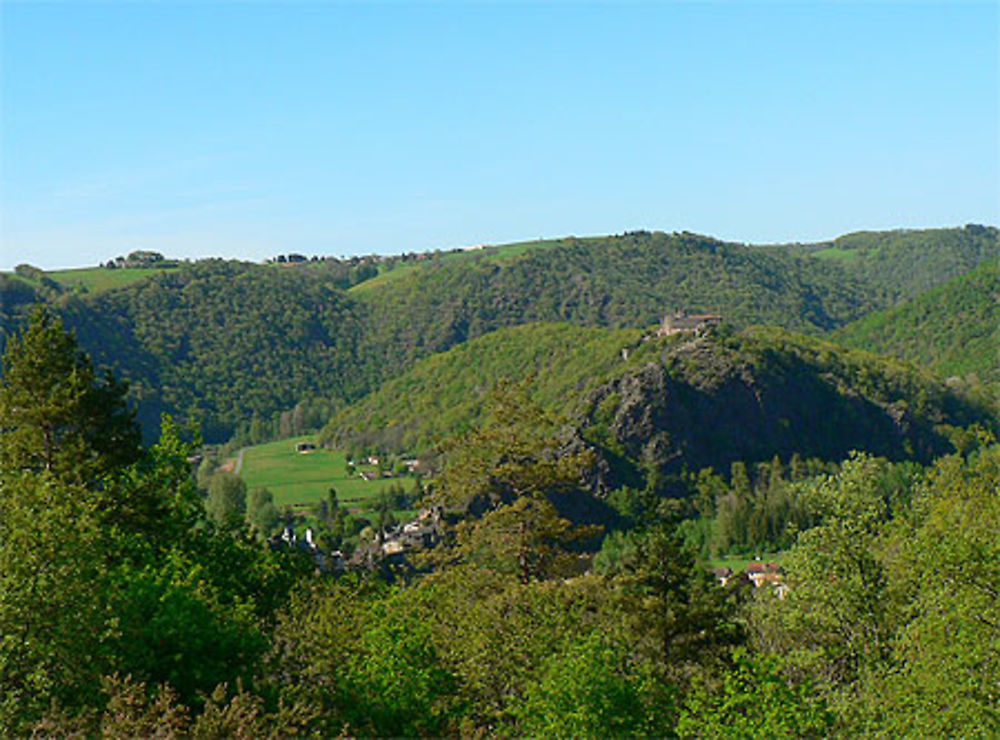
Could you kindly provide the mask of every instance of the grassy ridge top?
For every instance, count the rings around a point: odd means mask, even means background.
[[[46,271],[33,268],[23,274],[6,272],[0,274],[7,281],[19,282],[35,291],[43,292],[48,291],[98,294],[128,286],[158,274],[176,271],[179,267],[172,264],[164,267],[135,267],[111,269],[103,266]]]
[[[152,268],[123,268],[109,269],[102,267],[93,267],[45,272],[47,276],[69,290],[82,288],[91,293],[99,293],[123,287],[148,278],[155,274],[176,271],[178,267]]]
[[[917,295],[971,270],[982,262],[1000,257],[1000,232],[997,228],[973,225],[958,229],[898,230],[877,232],[867,231],[846,234],[828,243],[802,246],[799,251],[827,261],[834,261],[844,266],[848,272],[861,276],[872,289],[881,293],[889,303]]]

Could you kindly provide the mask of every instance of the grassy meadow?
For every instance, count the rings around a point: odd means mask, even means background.
[[[178,268],[130,268],[110,269],[102,267],[93,267],[46,272],[46,276],[63,286],[70,289],[81,287],[92,293],[98,293],[117,288],[136,282],[159,272],[170,271]]]
[[[707,567],[713,569],[730,568],[733,572],[738,573],[744,571],[750,563],[758,561],[757,557],[746,555],[748,556],[730,556],[718,558],[713,558],[706,563]],[[759,562],[767,563],[772,562],[776,562],[780,564],[785,554],[782,551],[777,553],[765,553],[760,555]]]
[[[307,453],[296,452],[296,444],[305,441],[314,442],[314,438],[308,435],[286,439],[246,448],[240,475],[249,490],[264,487],[271,491],[278,507],[310,504],[325,498],[331,486],[336,489],[340,503],[350,509],[368,509],[378,494],[398,483],[408,490],[413,486],[412,477],[404,476],[366,481],[357,474],[348,476],[345,451],[320,448]],[[357,465],[357,472],[374,470],[373,466]]]
[[[566,238],[558,240],[544,240],[528,241],[502,245],[487,245],[479,248],[443,253],[435,256],[432,261],[398,265],[390,270],[380,269],[380,273],[374,277],[351,287],[348,292],[361,293],[405,278],[409,272],[430,266],[462,261],[483,260],[491,263],[500,264],[511,261],[533,249],[561,245],[569,242]]]

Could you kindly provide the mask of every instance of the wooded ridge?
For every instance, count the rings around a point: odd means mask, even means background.
[[[858,233],[825,244],[750,247],[686,233],[634,232],[612,237],[581,238],[387,260],[350,263],[327,260],[262,265],[208,260],[158,272],[122,287],[92,294],[61,290],[58,283],[24,270],[17,276],[0,276],[0,301],[4,335],[21,325],[32,301],[44,298],[57,308],[99,365],[110,367],[131,386],[147,435],[155,433],[161,411],[199,419],[209,441],[222,441],[255,425],[268,437],[321,426],[335,410],[363,397],[423,358],[499,328],[537,321],[563,321],[582,326],[649,328],[674,309],[720,313],[732,327],[767,324],[813,333],[831,330],[1000,255],[996,228],[970,226],[963,229]]]

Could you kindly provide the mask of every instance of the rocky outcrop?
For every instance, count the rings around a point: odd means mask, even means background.
[[[601,428],[589,436],[611,441],[625,457],[665,473],[711,467],[725,471],[733,461],[765,461],[777,454],[786,459],[796,452],[803,456],[839,461],[855,448],[892,459],[914,458],[925,461],[950,450],[948,439],[935,428],[939,423],[964,423],[985,417],[982,411],[950,399],[915,399],[913,386],[861,355],[830,351],[830,345],[803,343],[794,345],[760,341],[751,334],[725,338],[705,337],[666,349],[661,357],[608,382],[593,394],[587,424]]]

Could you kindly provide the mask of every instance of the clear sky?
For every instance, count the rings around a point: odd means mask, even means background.
[[[45,268],[90,265],[136,249],[153,249],[175,257],[228,256],[257,259],[288,252],[337,255],[415,251],[543,237],[612,233],[635,229],[689,230],[744,242],[814,241],[854,230],[1000,222],[1000,76],[998,3],[852,3],[206,2],[52,3],[3,1],[0,10],[0,270],[25,261]]]

